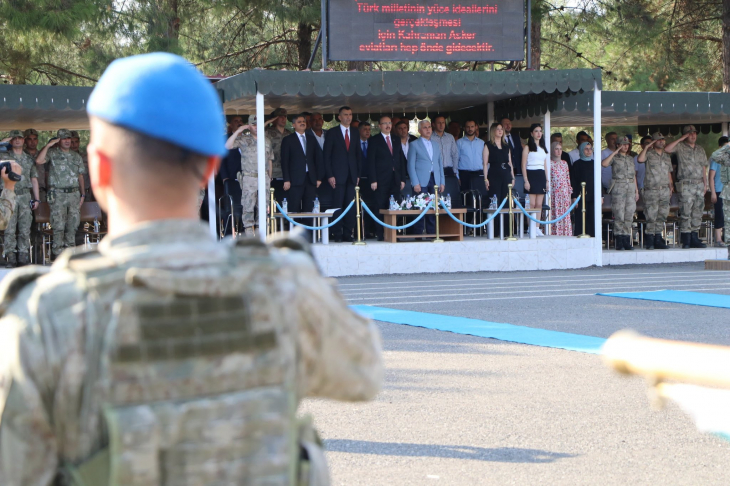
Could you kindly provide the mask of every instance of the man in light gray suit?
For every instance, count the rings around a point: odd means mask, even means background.
[[[431,141],[432,129],[430,121],[423,120],[418,123],[418,129],[421,136],[418,140],[410,143],[407,160],[407,168],[413,190],[414,196],[422,192],[432,192],[435,185],[439,185],[439,194],[443,194],[445,181],[443,166],[439,145]],[[425,217],[427,234],[435,234],[435,216],[431,215]],[[423,234],[423,219],[413,226],[414,234]]]

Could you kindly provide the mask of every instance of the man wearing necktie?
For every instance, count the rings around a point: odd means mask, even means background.
[[[324,173],[322,153],[316,138],[308,134],[306,130],[306,116],[297,114],[292,121],[295,132],[282,140],[281,151],[281,160],[284,184],[283,183],[284,195],[288,204],[288,211],[292,213],[303,212],[309,212],[313,210],[314,200],[317,196],[316,192],[321,183]],[[304,220],[304,224],[311,225],[311,220]]]
[[[429,120],[421,120],[417,126],[421,137],[410,145],[407,160],[407,167],[414,195],[422,193],[432,193],[435,185],[439,185],[439,192],[443,194],[445,179],[441,155],[438,145],[434,149],[434,144],[431,140],[432,128]],[[424,218],[427,232],[430,236],[435,234],[435,216],[428,215],[413,226],[413,234],[419,235],[423,233]]]
[[[359,183],[359,177],[362,160],[362,153],[358,131],[351,127],[352,117],[352,111],[350,107],[344,106],[339,109],[338,117],[341,125],[331,129],[326,133],[324,148],[324,164],[326,181],[333,188],[333,207],[338,209],[333,216],[337,219],[341,213],[355,197],[355,188]],[[355,226],[356,214],[354,206],[332,229],[332,235],[335,242],[353,242],[352,233]]]
[[[376,204],[374,191],[370,187],[368,162],[367,164],[368,157],[369,145],[371,141],[371,123],[364,121],[359,123],[360,144],[362,155],[362,160],[360,174],[360,198],[372,209]],[[368,216],[362,216],[363,232],[363,238],[374,238],[376,233],[376,223]]]
[[[504,130],[507,141],[510,147],[511,156],[513,161],[521,161],[523,149],[522,142],[519,135],[511,135],[511,129],[512,127],[510,118],[504,117],[500,121]],[[514,165],[514,171],[515,175],[521,175],[521,164],[518,163]]]
[[[393,139],[391,118],[387,116],[382,116],[379,121],[380,134],[370,138],[368,146],[366,166],[369,180],[369,189],[374,192],[375,206],[367,205],[383,222],[383,216],[378,212],[382,209],[388,209],[391,194],[397,201],[405,185],[406,175],[404,170],[405,160],[400,139],[396,134]],[[383,227],[376,223],[375,231],[378,241],[384,241]],[[365,219],[371,219],[367,215]]]

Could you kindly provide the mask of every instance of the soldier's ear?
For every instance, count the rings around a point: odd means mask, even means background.
[[[93,188],[105,188],[110,186],[111,182],[112,162],[110,157],[101,149],[92,144],[87,147],[87,151],[89,166],[89,174],[91,182]]]
[[[221,157],[217,156],[211,156],[206,158],[206,164],[204,172],[204,178],[200,182],[200,188],[205,189],[211,176],[218,171],[221,161]]]

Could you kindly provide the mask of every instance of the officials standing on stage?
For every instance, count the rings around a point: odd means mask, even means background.
[[[339,109],[339,127],[332,128],[326,134],[324,146],[324,156],[325,176],[333,191],[333,207],[339,208],[335,214],[335,218],[339,217],[341,213],[355,197],[355,188],[359,183],[359,176],[362,159],[362,153],[359,142],[359,131],[350,127],[353,117],[351,107],[344,106]],[[332,234],[335,242],[352,242],[352,232],[355,226],[355,211],[349,211],[333,228]]]
[[[376,207],[372,209],[382,222],[383,218],[379,213],[380,209],[388,209],[391,195],[397,200],[402,190],[405,186],[406,175],[403,170],[404,166],[404,156],[399,137],[391,137],[392,127],[391,117],[382,116],[379,121],[380,134],[370,138],[368,146],[367,165],[369,173],[370,187],[374,191]],[[375,228],[377,241],[383,241],[384,235],[382,226],[378,223]]]
[[[421,137],[410,144],[407,160],[408,171],[414,195],[424,192],[428,193],[438,184],[439,192],[443,193],[445,186],[445,178],[439,145],[435,144],[431,141],[432,129],[430,121],[426,120],[421,120],[418,125],[419,132]],[[426,219],[426,230],[429,235],[435,234],[435,215],[428,215]],[[413,226],[415,234],[422,234],[423,228],[423,219]]]
[[[287,200],[289,212],[309,212],[313,210],[314,200],[317,196],[316,191],[320,185],[324,174],[324,165],[321,150],[315,137],[306,130],[306,116],[297,114],[292,121],[295,132],[282,140],[281,151],[281,162],[284,182],[283,186],[284,196]]]

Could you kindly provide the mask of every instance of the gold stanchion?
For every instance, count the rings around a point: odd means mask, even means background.
[[[590,238],[590,235],[586,234],[586,209],[585,200],[586,182],[581,182],[582,190],[581,194],[582,210],[582,224],[583,230],[582,234],[577,237],[579,238]]]
[[[436,238],[432,241],[435,243],[442,243],[445,241],[440,238],[439,212],[439,196],[438,185],[434,185],[435,197],[435,206]]]
[[[509,236],[505,239],[508,241],[517,241],[517,238],[513,236],[513,232],[514,218],[513,217],[514,203],[512,195],[512,191],[513,185],[509,183],[508,187],[509,209]]]
[[[360,190],[359,185],[355,187],[356,194],[355,198],[356,212],[357,234],[357,240],[352,245],[366,245],[366,242],[361,239],[361,229],[362,231],[361,223],[360,200]]]
[[[276,226],[275,211],[276,211],[274,194],[275,190],[274,188],[270,188],[270,215],[269,230],[269,234],[272,235],[276,232]]]

